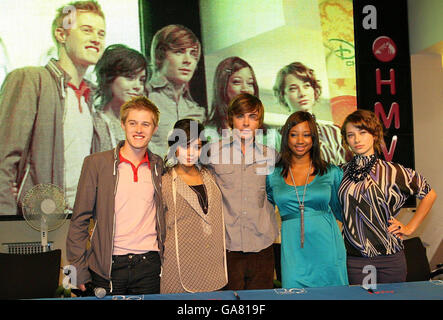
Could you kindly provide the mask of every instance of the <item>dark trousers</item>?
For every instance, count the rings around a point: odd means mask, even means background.
[[[107,295],[148,294],[156,294],[160,292],[160,280],[161,264],[159,254],[157,251],[151,251],[143,254],[130,254],[118,256],[112,256],[111,282],[103,278],[91,271],[92,283],[95,287],[101,287],[107,290],[106,291]]]
[[[273,244],[274,252],[274,258],[275,268],[276,278],[281,284],[281,243],[275,243]]]
[[[375,267],[376,275],[376,283],[393,283],[406,281],[407,269],[406,260],[403,250],[395,254],[386,256],[379,256],[371,258],[367,257],[359,257],[347,256],[347,266],[349,285],[362,285],[365,277],[368,277],[370,272],[363,273],[365,266],[371,265]]]
[[[227,251],[228,285],[224,288],[227,290],[248,290],[273,289],[274,270],[274,260],[273,245],[258,252],[243,252]]]

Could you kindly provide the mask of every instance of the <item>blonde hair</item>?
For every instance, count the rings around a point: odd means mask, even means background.
[[[53,39],[57,45],[58,48],[59,44],[55,37],[55,30],[58,28],[64,27],[64,19],[73,13],[70,9],[70,7],[74,8],[77,11],[94,13],[101,17],[105,20],[104,14],[98,2],[94,0],[88,1],[77,1],[71,2],[61,7],[56,10],[56,16],[53,21],[51,30]]]
[[[125,123],[130,110],[146,110],[152,112],[153,116],[154,126],[157,127],[159,122],[159,115],[160,113],[158,107],[151,101],[147,97],[143,96],[138,96],[140,97],[135,97],[123,104],[120,109],[120,118],[122,123]]]

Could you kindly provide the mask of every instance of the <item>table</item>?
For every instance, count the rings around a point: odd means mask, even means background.
[[[347,286],[312,288],[299,288],[285,289],[230,291],[222,291],[198,293],[163,294],[114,296],[106,296],[101,299],[94,297],[63,298],[67,300],[174,300],[186,300],[190,301],[205,300],[234,300],[238,301],[277,300],[443,300],[443,280],[430,280],[432,281],[409,282],[386,284],[378,284],[376,288],[371,292],[365,289],[361,286]]]

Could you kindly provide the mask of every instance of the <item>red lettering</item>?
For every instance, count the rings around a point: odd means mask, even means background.
[[[390,293],[394,293],[394,291],[385,291],[381,290],[383,291],[375,291],[374,294],[381,294]]]
[[[382,120],[385,127],[385,128],[389,128],[392,123],[393,118],[394,120],[394,125],[396,129],[400,129],[400,125],[399,104],[396,102],[392,103],[389,112],[388,116],[386,118],[386,112],[385,114],[383,106],[380,102],[376,102],[374,107],[374,111],[378,118]]]
[[[396,135],[392,138],[390,149],[389,147],[389,151],[387,151],[386,144],[384,143],[381,144],[382,150],[386,161],[391,162],[395,151],[395,150],[398,139]]]
[[[390,91],[392,95],[395,95],[396,93],[395,78],[395,73],[394,69],[390,69],[390,79],[388,80],[382,80],[381,77],[381,72],[379,68],[377,68],[376,71],[376,91],[378,95],[381,95],[381,86],[384,85],[390,85]]]

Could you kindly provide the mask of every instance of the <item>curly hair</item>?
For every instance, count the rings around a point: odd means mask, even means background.
[[[285,98],[285,82],[286,76],[291,74],[298,78],[304,82],[309,82],[314,90],[315,100],[318,100],[321,94],[322,90],[321,86],[319,82],[316,77],[313,69],[309,68],[301,62],[293,62],[279,70],[277,74],[276,80],[273,89],[274,95],[278,100],[280,104],[289,108]]]

